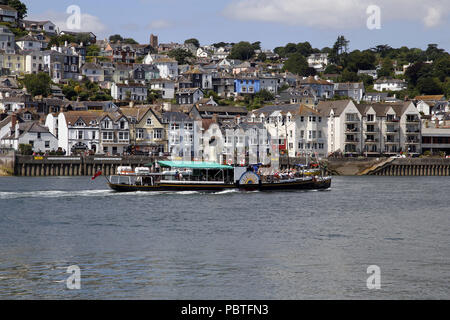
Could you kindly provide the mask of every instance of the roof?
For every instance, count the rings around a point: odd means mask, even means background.
[[[6,5],[0,5],[0,9],[4,10],[13,11],[17,12],[17,10],[10,6]]]
[[[209,162],[205,162],[185,161],[158,161],[159,164],[163,167],[177,168],[198,169],[233,169],[233,167],[232,166],[222,165],[217,163]]]
[[[443,95],[424,95],[422,96],[417,96],[413,99],[415,100],[428,101],[437,101],[445,99],[445,96]]]
[[[322,114],[324,114],[328,116],[330,114],[331,110],[333,110],[335,115],[338,116],[342,113],[351,101],[352,100],[339,100],[335,101],[320,101],[318,105],[317,106],[317,110]]]
[[[162,115],[163,121],[172,122],[191,122],[193,121],[189,116],[182,112],[166,112]]]
[[[312,84],[329,85],[335,85],[331,82],[329,82],[325,80],[320,79],[316,79],[312,76],[311,76],[306,79],[300,80],[300,84]]]

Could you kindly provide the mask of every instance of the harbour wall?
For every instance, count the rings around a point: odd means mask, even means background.
[[[14,173],[15,161],[16,157],[15,156],[15,152],[10,150],[0,149],[0,176],[6,176],[11,175]]]
[[[110,175],[115,174],[118,166],[128,166],[134,169],[162,159],[157,157],[133,156],[110,157],[104,156],[51,156],[47,157],[37,156],[21,156],[8,153],[0,155],[0,165],[7,167],[6,172],[19,176],[93,176],[96,172],[101,171],[103,175]],[[383,158],[360,158],[356,159],[346,158],[341,159],[330,159],[322,161],[329,175],[353,176],[358,175],[403,176],[450,176],[450,159],[436,158],[403,158],[399,159]],[[280,165],[282,169],[292,167],[296,164],[306,163],[306,159],[298,158],[280,158]]]
[[[160,159],[156,158],[135,156],[117,157],[95,156],[72,156],[68,157],[62,156],[51,156],[47,157],[39,156],[17,156],[15,161],[14,172],[15,176],[29,176],[33,177],[44,176],[94,176],[99,170],[104,175],[110,175],[115,174],[119,166],[129,166],[133,168],[140,167]]]

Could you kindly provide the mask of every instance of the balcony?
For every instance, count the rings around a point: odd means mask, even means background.
[[[346,118],[345,123],[360,123],[360,120],[357,118]]]
[[[407,139],[405,142],[405,144],[420,144],[420,140],[418,139]]]
[[[377,144],[379,141],[379,139],[366,139],[365,142],[367,144]]]
[[[418,118],[407,118],[406,121],[407,125],[409,123],[419,123],[420,121],[420,119]]]
[[[346,128],[345,131],[345,133],[357,133],[359,132],[359,128]]]
[[[377,128],[373,128],[369,129],[369,128],[364,131],[367,133],[378,133],[379,131],[379,129]]]
[[[418,135],[420,134],[420,130],[415,130],[407,129],[406,131],[406,135]]]
[[[399,140],[397,139],[390,140],[386,139],[384,140],[385,144],[399,144]]]
[[[345,143],[348,144],[355,144],[359,143],[359,139],[347,139],[349,138],[345,139]]]
[[[392,118],[388,117],[385,122],[388,123],[398,123],[400,122],[400,118],[394,117]]]

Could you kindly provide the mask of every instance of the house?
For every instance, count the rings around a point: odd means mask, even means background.
[[[278,105],[268,106],[252,111],[249,117],[249,121],[256,123],[263,123],[268,132],[268,136],[272,139],[271,145],[277,146],[279,153],[294,157],[318,155],[320,157],[327,157],[327,124],[324,117],[317,111],[304,105],[297,104],[295,105]]]
[[[413,99],[416,103],[417,109],[425,115],[431,115],[431,112],[434,107],[438,104],[446,101],[445,96],[443,95],[426,95],[424,96],[417,96]]]
[[[101,117],[98,120],[100,127],[100,147],[103,154],[110,154],[114,155],[126,153],[130,144],[130,126],[128,118],[125,115],[118,111],[103,113]]]
[[[231,75],[224,73],[218,73],[214,75],[213,76],[212,81],[213,91],[219,95],[220,97],[224,97],[226,98],[234,96],[235,90],[234,77]]]
[[[6,52],[7,53],[14,53],[15,47],[15,36],[13,32],[7,27],[2,25],[0,25],[0,50],[2,50]]]
[[[7,5],[0,5],[0,22],[6,22],[14,24],[17,22],[18,18],[18,11],[15,9]]]
[[[371,103],[375,103],[384,102],[386,101],[388,97],[388,93],[386,92],[366,92],[363,98],[363,101]]]
[[[1,139],[1,146],[5,148],[9,148],[13,149],[18,150],[21,144],[26,144],[31,145],[34,152],[47,152],[57,150],[58,146],[58,141],[56,137],[51,133],[50,133],[48,128],[42,126],[36,121],[30,121],[26,122],[21,122],[23,123],[16,122],[16,125],[11,127],[11,134],[6,136]]]
[[[159,58],[154,60],[152,63],[159,69],[159,73],[161,78],[172,79],[176,79],[178,76],[178,63],[175,59],[167,58],[166,58],[162,57],[164,58]]]
[[[151,80],[160,78],[159,74],[159,70],[156,66],[152,65],[145,65],[143,64],[139,65],[134,65],[133,69],[130,72],[129,78],[137,82],[144,84],[147,82],[151,81]]]
[[[380,79],[374,82],[374,89],[377,91],[381,92],[386,91],[399,91],[407,89],[407,84],[405,80],[395,79]]]
[[[196,54],[197,57],[202,58],[207,58],[211,56],[210,52],[209,52],[203,48],[198,48]]]
[[[365,92],[364,82],[355,83],[351,83],[349,82],[347,83],[335,83],[334,88],[334,95],[336,96],[346,97],[350,98],[354,100],[358,103],[363,99]]]
[[[277,95],[276,100],[282,103],[293,104],[300,104],[305,105],[309,107],[314,107],[319,103],[319,99],[316,95],[315,91],[310,87],[303,88],[289,88],[282,92]]]
[[[444,126],[436,125],[433,123],[425,122],[422,131],[422,152],[429,152],[433,155],[442,153],[443,151],[446,155],[450,155],[450,126]],[[447,122],[450,123],[450,121]]]
[[[196,127],[197,122],[186,114],[182,112],[163,112],[162,117],[163,123],[167,124],[168,151],[172,156],[172,160],[184,160],[191,161],[194,157],[194,151],[197,150],[194,137],[199,131]]]
[[[22,27],[26,30],[32,32],[44,32],[51,35],[56,35],[57,33],[57,28],[55,24],[50,21],[40,21],[22,20],[21,23]]]
[[[22,50],[34,50],[38,51],[44,48],[46,48],[47,44],[46,42],[39,40],[35,37],[31,35],[27,35],[18,39],[16,39],[16,45]]]
[[[127,100],[134,101],[138,101],[142,102],[147,100],[148,93],[148,89],[146,85],[135,83],[123,84],[113,83],[111,87],[111,93],[112,97],[116,100],[123,101]]]
[[[177,91],[175,96],[177,100],[177,104],[195,104],[204,98],[204,94],[202,90],[198,88],[182,88],[184,89],[180,89]]]
[[[120,63],[116,63],[118,64],[113,64],[113,68],[114,68],[112,76],[112,81],[118,83],[126,83],[130,78],[130,73],[133,69],[131,65]]]
[[[212,74],[207,72],[201,68],[199,67],[193,67],[187,71],[183,73],[183,76],[186,81],[187,79],[188,86],[185,86],[185,88],[200,88],[206,90],[212,90],[213,88],[212,79]]]
[[[94,63],[85,63],[81,68],[81,75],[86,78],[93,82],[101,82],[105,81],[104,69],[103,69],[101,65]]]
[[[332,99],[334,96],[334,83],[324,80],[320,79],[316,76],[317,77],[309,76],[311,77],[304,78],[300,80],[299,80],[297,84],[301,87],[309,87],[313,89],[315,93],[315,95],[319,97],[320,98],[328,99]]]
[[[58,138],[58,147],[66,151],[68,155],[83,152],[91,151],[95,153],[101,153],[100,144],[100,134],[99,119],[103,112],[93,111],[70,111],[68,112],[61,112],[57,116],[51,113],[47,115],[46,124],[52,134]]]
[[[236,77],[234,81],[235,87],[235,93],[239,95],[248,94],[253,94],[258,93],[261,89],[261,83],[259,78],[253,77],[238,77],[240,76]]]
[[[374,69],[375,70],[358,70],[357,74],[358,76],[365,75],[370,76],[374,79],[376,80],[378,77],[378,70]]]
[[[3,66],[4,68],[9,69],[9,73],[13,75],[21,75],[25,73],[26,71],[26,55],[13,51],[6,51],[6,52],[2,54],[3,58]]]
[[[328,154],[342,154],[346,156],[356,156],[362,154],[361,131],[361,123],[362,115],[352,100],[339,100],[337,101],[320,101],[317,107],[317,109],[327,123],[327,136]]]
[[[154,79],[149,82],[150,88],[152,90],[158,91],[161,93],[161,97],[164,99],[174,99],[175,97],[175,81],[167,79]]]
[[[396,154],[402,152],[413,154],[422,154],[421,142],[422,140],[421,126],[421,115],[412,101],[396,103],[383,103],[367,104],[357,106],[362,115],[362,131],[363,152],[367,155],[372,155],[377,156],[381,154],[388,155]]]
[[[167,125],[161,120],[161,115],[155,112],[152,106],[147,106],[126,107],[121,107],[121,112],[128,118],[130,125],[130,142],[134,147],[135,151],[139,153],[144,153],[150,155],[158,155],[167,151],[168,149],[168,142],[166,130]]]
[[[323,72],[329,63],[328,57],[328,53],[315,53],[310,55],[307,59],[307,61],[309,65],[309,67],[313,68],[320,72]]]
[[[60,35],[70,35],[76,37],[80,36],[85,37],[86,37],[89,39],[91,44],[96,44],[97,38],[95,34],[91,32],[83,32],[65,31],[60,31]]]
[[[218,106],[205,104],[201,105],[197,104],[191,109],[190,113],[191,117],[195,118],[199,117],[203,119],[212,119],[214,118],[219,121],[228,120],[233,120],[237,118],[244,118],[248,115],[248,111],[246,107],[230,106]]]
[[[260,79],[260,90],[265,90],[275,95],[279,92],[278,91],[280,81],[279,77],[275,76],[267,75],[263,75],[259,77]]]
[[[48,50],[43,52],[44,58],[44,66],[46,71],[47,71],[54,82],[58,83],[62,80],[79,80],[80,74],[79,66],[80,56],[73,54],[69,48],[58,48],[57,47],[58,51],[54,50]]]
[[[17,112],[28,108],[28,106],[32,103],[31,98],[30,96],[24,95],[17,95],[19,96],[14,96],[6,97],[0,100],[0,110],[1,112],[10,113]]]
[[[44,56],[44,54],[40,51],[34,50],[36,51],[30,51],[24,52],[25,58],[25,73],[30,74],[34,74],[38,73],[43,72],[45,71]]]

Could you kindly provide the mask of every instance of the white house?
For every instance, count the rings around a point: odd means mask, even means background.
[[[395,79],[380,79],[374,82],[374,89],[379,92],[386,91],[399,91],[407,89],[407,84],[405,80]]]
[[[155,79],[150,81],[150,89],[153,90],[159,91],[161,94],[163,99],[173,99],[175,96],[175,81],[167,79]]]
[[[48,128],[42,126],[35,122],[29,121],[31,122],[24,122],[22,123],[16,122],[15,128],[11,135],[3,137],[1,140],[1,144],[3,147],[10,148],[17,150],[19,149],[19,145],[24,144],[28,144],[32,146],[34,152],[45,152],[55,150],[57,150],[58,146],[58,140],[53,134],[49,132]]]
[[[17,21],[18,17],[18,11],[15,9],[7,5],[0,5],[0,22],[5,22],[14,23]]]
[[[111,86],[111,93],[112,97],[116,100],[123,100],[140,101],[142,102],[147,100],[148,90],[147,86],[140,84],[134,83],[136,84],[123,84],[113,83]]]
[[[168,57],[164,55],[160,55],[148,54],[144,59],[144,64],[152,64],[154,65],[158,68],[159,72],[161,78],[171,79],[175,79],[178,75],[178,62],[174,59]]]
[[[95,153],[99,153],[101,151],[100,146],[100,132],[99,119],[103,112],[91,111],[70,111],[68,112],[63,112],[56,116],[49,114],[46,120],[46,124],[49,128],[50,132],[58,138],[58,146],[64,150],[69,154],[88,151],[91,150]]]
[[[327,157],[327,127],[326,118],[315,110],[304,105],[282,105],[268,106],[252,111],[250,118],[251,122],[263,123],[268,132],[272,140],[272,145],[278,146],[280,154],[289,154],[290,157],[307,156],[311,156],[316,154],[320,157]]]
[[[323,71],[328,64],[329,62],[328,57],[328,53],[314,53],[316,54],[311,54],[307,59],[309,66],[317,70]]]
[[[26,54],[25,63],[25,72],[29,74],[35,74],[44,71],[44,54],[40,51],[32,51]]]
[[[12,53],[14,52],[15,42],[15,36],[13,32],[7,27],[2,25],[0,25],[0,50],[4,50],[8,53]]]
[[[46,43],[42,41],[37,39],[30,35],[26,36],[15,40],[18,47],[22,50],[40,50],[46,46]]]
[[[43,32],[51,34],[56,34],[57,32],[57,28],[55,24],[50,21],[39,21],[23,20],[22,22],[22,26],[25,30],[35,32]]]

